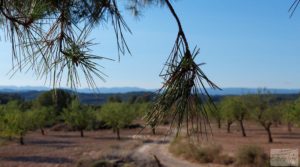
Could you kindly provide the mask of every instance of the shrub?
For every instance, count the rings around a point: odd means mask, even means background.
[[[210,163],[215,162],[220,156],[220,152],[221,154],[222,147],[218,145],[211,145],[207,146],[199,147],[198,150],[196,157],[199,162],[202,163]]]
[[[171,143],[169,149],[170,152],[177,156],[180,156],[186,159],[202,163],[212,163],[212,162],[224,164],[229,164],[233,163],[234,159],[230,157],[225,155],[221,155],[222,147],[219,145],[212,145],[214,144],[203,146],[197,145],[194,143],[188,141],[188,140],[181,137],[176,137]]]
[[[237,159],[236,166],[241,166],[258,167],[263,167],[268,166],[268,155],[265,153],[264,152],[262,148],[254,145],[246,145],[248,146],[244,146],[239,149],[237,155],[236,154]]]

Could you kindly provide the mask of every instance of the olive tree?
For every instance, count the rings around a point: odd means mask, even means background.
[[[68,108],[64,109],[63,115],[62,113],[65,122],[73,128],[80,131],[80,136],[83,137],[84,137],[84,131],[90,124],[93,121],[94,117],[93,112],[87,107],[82,106],[78,100],[73,100]]]
[[[1,130],[2,130],[2,135],[10,137],[18,137],[19,139],[19,143],[22,145],[24,145],[24,137],[28,131],[32,129],[33,128],[32,123],[32,121],[30,115],[26,112],[20,110],[19,107],[16,102],[12,101],[13,102],[9,102],[4,108],[4,112],[2,115],[3,118],[2,119],[3,122]]]
[[[274,120],[278,118],[276,118],[278,113],[277,111],[279,110],[277,105],[270,105],[269,107],[264,110],[259,110],[255,112],[257,116],[257,120],[263,127],[266,131],[268,136],[268,142],[270,143],[274,142],[273,141],[271,130],[271,126],[274,124]]]
[[[280,109],[279,105],[273,102],[272,101],[272,95],[268,92],[266,90],[262,90],[258,92],[258,94],[252,96],[251,103],[252,105],[248,107],[255,112],[252,112],[254,116],[254,118],[266,131],[268,135],[268,140],[270,144],[271,142],[272,144],[273,140],[271,132],[271,127],[274,122],[278,121],[278,114],[279,114],[281,109]]]
[[[134,119],[136,119],[136,115],[132,109],[129,105],[130,104],[122,103],[107,103],[103,105],[101,109],[98,113],[98,119],[105,122],[105,124],[111,127],[112,127],[113,131],[117,133],[117,139],[120,139],[120,129],[125,127],[126,126],[131,124]]]
[[[221,113],[221,117],[226,121],[227,127],[227,133],[230,133],[231,131],[231,125],[234,123],[235,119],[234,113],[232,108],[233,104],[232,103],[233,101],[232,97],[227,97],[223,99],[222,100],[219,105],[219,109]]]
[[[33,128],[40,129],[42,135],[45,135],[45,131],[44,128],[46,125],[50,125],[54,122],[55,118],[55,116],[53,112],[53,107],[41,107],[37,108],[34,108],[27,112],[30,112],[28,113],[32,121]]]
[[[221,127],[223,117],[222,116],[222,112],[223,112],[221,108],[222,107],[221,105],[223,104],[219,103],[218,102],[217,107],[215,110],[208,110],[210,111],[209,113],[212,118],[216,120],[218,128],[220,129]]]
[[[241,129],[242,135],[244,137],[246,137],[246,133],[244,125],[244,121],[249,117],[249,111],[247,107],[246,102],[247,101],[245,96],[235,96],[231,97],[227,97],[230,99],[228,99],[224,102],[229,103],[225,105],[226,110],[231,110],[228,112],[232,112],[230,114],[230,118],[231,116],[235,119],[234,120],[238,121]]]
[[[287,128],[288,132],[292,132],[292,126],[296,124],[299,124],[300,120],[300,99],[298,99],[294,101],[288,101],[283,104],[283,119],[286,124],[287,124]]]

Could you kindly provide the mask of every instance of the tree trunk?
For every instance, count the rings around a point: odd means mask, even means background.
[[[272,124],[270,123],[266,125],[264,123],[263,126],[264,126],[266,131],[267,131],[268,137],[268,142],[271,143],[273,142],[273,139],[271,133],[271,129],[270,128]]]
[[[21,132],[20,137],[20,141],[19,139],[20,145],[24,145],[24,143],[23,134]]]
[[[152,134],[155,135],[156,135],[156,131],[155,127],[152,127]]]
[[[219,119],[217,120],[218,126],[218,128],[221,129],[221,119]]]
[[[292,125],[289,121],[288,124],[288,132],[292,132]]]
[[[83,137],[84,137],[84,133],[82,128],[80,131],[80,136]]]
[[[245,128],[244,130],[243,120],[239,120],[242,133],[242,136],[245,137],[246,137]]]
[[[44,137],[45,133],[43,128],[40,128],[41,133]]]
[[[116,129],[117,135],[117,139],[120,140],[121,139],[120,136],[120,129],[118,128]]]
[[[231,131],[231,126],[232,122],[227,122],[227,133],[230,133]]]

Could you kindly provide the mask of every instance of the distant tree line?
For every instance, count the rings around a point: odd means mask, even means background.
[[[3,96],[7,101],[0,105],[0,136],[10,140],[18,138],[20,144],[23,145],[25,136],[28,131],[39,130],[42,135],[46,135],[45,129],[59,124],[64,124],[73,130],[79,131],[81,137],[84,137],[84,130],[95,130],[103,128],[111,128],[116,133],[117,139],[121,139],[120,130],[128,126],[135,120],[142,119],[143,115],[147,112],[150,105],[151,98],[148,95],[128,97],[128,101],[124,101],[118,96],[111,96],[106,103],[100,106],[86,105],[82,104],[76,95],[64,90],[52,90],[40,94],[34,101],[25,101],[21,98],[17,96]]]

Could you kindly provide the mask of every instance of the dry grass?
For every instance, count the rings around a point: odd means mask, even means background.
[[[268,156],[261,147],[254,145],[247,145],[249,146],[244,146],[240,148],[236,156],[237,158],[236,166],[241,167],[239,166],[256,167],[265,167],[269,166],[269,160]]]
[[[202,145],[194,143],[187,139],[182,137],[177,137],[172,141],[168,150],[176,156],[179,156],[191,161],[202,163],[212,163],[227,164],[225,165],[231,164],[235,161],[233,158],[227,155],[223,154],[221,154],[222,150],[222,146],[213,144],[207,145]]]

